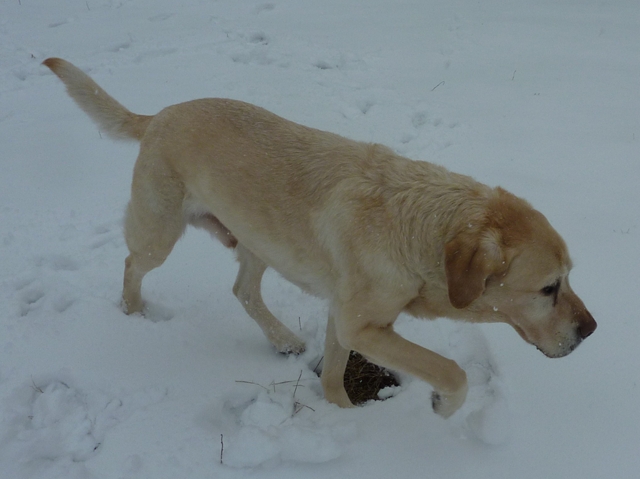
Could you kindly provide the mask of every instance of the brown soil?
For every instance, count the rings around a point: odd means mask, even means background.
[[[352,402],[357,405],[362,404],[370,400],[380,400],[378,394],[381,389],[392,386],[399,386],[399,381],[391,372],[367,361],[363,356],[356,352],[352,351],[345,371],[344,384],[348,395]]]

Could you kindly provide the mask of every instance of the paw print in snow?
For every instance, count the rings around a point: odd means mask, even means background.
[[[508,405],[498,370],[493,358],[486,338],[478,326],[471,324],[456,324],[454,328],[449,335],[449,348],[451,357],[464,369],[467,374],[469,390],[466,401],[458,412],[452,416],[451,420],[462,435],[473,437],[487,444],[504,444],[508,438],[510,431],[510,418]]]
[[[4,423],[1,439],[3,446],[0,450],[0,462],[13,465],[12,477],[35,477],[38,470],[37,477],[82,477],[83,463],[100,452],[100,447],[110,429],[130,416],[135,410],[160,402],[166,395],[166,391],[148,389],[118,398],[98,390],[78,388],[65,373],[50,377],[33,378],[2,400]]]
[[[15,297],[17,301],[18,316],[25,317],[41,309],[50,310],[57,313],[62,313],[68,310],[76,301],[76,295],[65,288],[59,277],[51,278],[49,272],[59,273],[64,272],[74,272],[79,269],[78,264],[73,259],[63,255],[52,254],[35,259],[35,271],[14,281],[14,286],[16,293]]]
[[[94,232],[94,238],[89,245],[93,249],[98,249],[107,246],[120,246],[124,241],[120,223],[108,223],[95,227]]]

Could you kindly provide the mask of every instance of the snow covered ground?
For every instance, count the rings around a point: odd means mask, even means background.
[[[640,18],[637,0],[521,0],[505,1],[261,0],[1,0],[0,11],[0,479],[325,478],[637,478],[640,474],[640,247],[640,92]],[[308,341],[308,351],[299,358],[278,356],[230,292],[237,268],[231,254],[203,233],[190,229],[164,266],[148,275],[143,291],[152,311],[146,318],[125,316],[118,307],[125,247],[120,224],[137,146],[107,141],[64,93],[62,85],[40,62],[50,55],[66,58],[91,74],[108,91],[133,111],[150,114],[169,104],[201,97],[229,97],[252,102],[293,120],[360,140],[381,142],[410,157],[436,162],[492,185],[500,185],[533,202],[565,237],[576,265],[570,280],[599,323],[598,331],[573,354],[557,361],[545,358],[505,325],[463,326],[444,320],[429,322],[400,318],[399,332],[461,362],[469,372],[472,388],[465,410],[447,422],[431,412],[429,386],[407,377],[389,400],[346,411],[325,403],[313,368],[320,358],[326,307],[271,273],[264,279],[265,297],[272,311]]]

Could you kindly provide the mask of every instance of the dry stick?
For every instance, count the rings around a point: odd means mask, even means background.
[[[317,372],[317,369],[322,361],[323,361],[324,357],[325,356],[322,356],[314,368],[313,371],[315,374],[319,374]]]
[[[298,378],[296,382],[296,383],[293,394],[293,398],[295,399],[295,397],[299,384],[303,371],[301,370]]]
[[[296,382],[292,380],[287,380],[289,381],[272,382],[271,385],[275,386],[277,385],[290,384]]]
[[[295,400],[296,395],[298,387],[305,387],[300,382],[303,373],[302,369],[296,381],[293,394],[294,404],[294,411],[293,415],[297,414],[301,409],[306,408],[314,412],[316,410],[308,406]],[[260,387],[268,392],[270,391],[270,389],[258,383],[250,381],[237,380],[234,382],[238,383],[255,385]],[[295,382],[293,381],[283,381],[281,382],[273,382],[269,385],[273,388],[275,394],[277,385],[290,384]],[[221,458],[220,460],[222,464],[222,452],[224,448],[222,434],[221,436],[221,442],[222,446],[221,451]],[[320,362],[319,361],[314,370],[319,366]],[[322,361],[323,357],[319,360]]]
[[[254,385],[260,387],[268,392],[270,391],[270,388],[264,386],[258,383],[251,381],[239,380],[234,381],[237,383]],[[290,380],[288,381],[274,382],[270,383],[269,387],[272,387],[274,392],[276,392],[276,386],[295,383],[297,381]],[[305,386],[301,384],[298,386],[303,387]]]
[[[299,412],[304,408],[306,408],[312,411],[313,413],[316,410],[296,400],[295,401],[295,397],[298,387],[302,385],[299,384],[303,371],[304,370],[301,370],[295,386],[293,394],[294,402],[294,410],[293,415],[295,415]]]
[[[274,394],[276,391],[276,386],[278,386],[286,384],[291,384],[295,382],[296,381],[289,381],[273,382],[269,385],[273,387]],[[300,386],[304,387],[303,385]]]
[[[221,434],[221,445],[220,460],[220,464],[223,464],[223,455],[224,449],[223,434]]]
[[[33,377],[32,378],[32,386],[34,390],[42,394],[43,394],[43,390],[35,384]]]
[[[442,81],[436,85],[431,91],[433,91],[437,88],[445,83],[445,81]]]
[[[294,416],[303,409],[306,408],[312,411],[313,413],[316,410],[304,404],[297,401],[294,403],[295,409],[293,414]]]
[[[267,387],[263,386],[260,384],[250,381],[237,380],[234,382],[238,383],[255,385],[260,387],[266,390],[266,391],[270,391],[269,390]]]

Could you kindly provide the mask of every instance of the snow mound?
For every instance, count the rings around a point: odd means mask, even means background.
[[[234,431],[230,434],[223,437],[224,443],[222,461],[224,465],[240,468],[248,468],[260,466],[272,467],[282,463],[324,463],[340,457],[345,444],[353,435],[354,425],[322,425],[323,414],[296,400],[291,391],[279,392],[266,388],[245,385],[244,390],[237,388],[228,395],[223,407],[223,413],[229,419]]]

